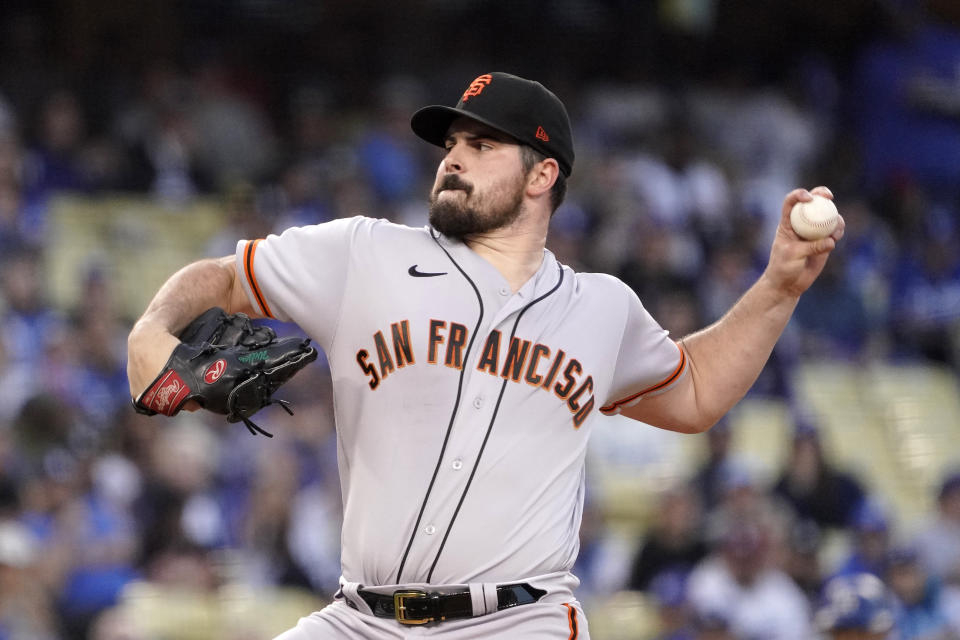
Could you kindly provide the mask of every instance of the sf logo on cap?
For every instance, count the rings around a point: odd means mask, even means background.
[[[461,98],[462,103],[468,101],[470,97],[477,96],[483,91],[485,87],[491,83],[493,77],[489,74],[484,74],[473,80]]]

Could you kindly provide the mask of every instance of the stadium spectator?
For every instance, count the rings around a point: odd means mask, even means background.
[[[784,469],[772,488],[772,492],[790,506],[799,520],[811,520],[822,528],[846,528],[850,515],[865,497],[860,481],[852,474],[836,467],[827,459],[817,427],[800,418],[795,425],[790,452]]]
[[[267,117],[251,85],[258,84],[252,69],[239,67],[228,62],[225,55],[210,50],[206,57],[197,63],[190,78],[191,96],[187,112],[189,130],[195,137],[192,150],[198,166],[203,173],[211,177],[213,189],[222,189],[235,182],[260,182],[275,170],[278,157],[278,142],[273,124]]]
[[[631,549],[623,538],[612,534],[604,508],[595,495],[588,491],[584,501],[584,508],[579,536],[580,552],[573,568],[581,580],[582,594],[585,602],[596,603],[624,588],[627,581]]]
[[[762,523],[764,548],[771,552],[771,559],[779,566],[781,562],[789,526],[792,521],[792,514],[781,504],[774,499],[764,478],[750,459],[735,459],[725,465],[721,480],[720,501],[716,506],[705,513],[705,538],[711,550],[721,547],[720,542],[730,529],[740,523]]]
[[[58,640],[61,636],[57,624],[57,618],[48,592],[36,574],[37,556],[41,549],[26,527],[13,520],[0,518],[0,640]]]
[[[819,527],[812,520],[793,521],[786,536],[783,564],[783,569],[806,596],[809,603],[813,606],[823,585],[824,572],[821,557],[824,536]]]
[[[759,521],[741,520],[731,523],[722,534],[713,553],[698,565],[689,576],[688,595],[694,610],[699,614],[721,612],[729,619],[731,631],[739,638],[764,638],[770,640],[809,640],[811,632],[809,606],[804,595],[787,574],[773,564],[771,532],[767,524]]]
[[[141,533],[140,556],[138,564],[147,575],[164,574],[169,570],[178,576],[181,568],[200,577],[208,572],[201,551],[221,548],[229,540],[230,534],[224,510],[229,503],[219,503],[215,498],[215,480],[218,440],[207,426],[199,420],[188,418],[159,432],[150,444],[142,489],[134,504],[134,513]],[[201,580],[199,584],[207,584],[208,580]]]
[[[127,159],[123,183],[126,190],[149,194],[165,205],[177,207],[186,204],[200,193],[213,188],[213,178],[200,167],[197,150],[197,134],[189,116],[192,94],[188,78],[172,64],[163,60],[156,60],[146,65],[139,78],[136,94],[119,108],[113,119],[114,133]]]
[[[29,373],[34,389],[44,383],[43,369],[48,348],[52,347],[63,335],[65,321],[62,313],[54,309],[46,298],[44,266],[42,252],[28,247],[22,247],[0,257],[0,294],[3,304],[0,338],[3,342],[7,361],[12,366],[24,366]]]
[[[693,631],[693,638],[696,640],[738,640],[742,637],[735,634],[733,630],[731,622],[725,613],[718,612],[703,612],[693,614],[691,626]]]
[[[858,98],[850,101],[852,121],[862,146],[862,172],[867,188],[877,194],[890,182],[912,180],[948,199],[956,198],[960,175],[960,127],[957,123],[958,107],[958,91],[955,81],[955,65],[960,56],[960,35],[950,3],[933,1],[899,3],[886,12],[895,27],[858,51],[851,75],[851,94]]]
[[[654,640],[694,640],[693,618],[687,598],[686,589],[687,571],[666,570],[654,576],[649,585],[649,594],[656,607],[659,630]]]
[[[92,264],[80,279],[80,301],[72,311],[70,321],[69,340],[77,345],[72,356],[75,360],[72,385],[62,391],[67,394],[72,405],[78,407],[93,431],[104,432],[110,428],[117,413],[125,409],[127,404],[122,385],[125,375],[125,344],[117,338],[127,326],[121,316],[113,289],[110,285],[111,275],[107,266]]]
[[[38,114],[38,140],[36,145],[29,149],[25,159],[24,174],[24,186],[26,199],[30,202],[45,202],[51,195],[62,192],[84,192],[87,188],[81,163],[81,152],[86,133],[85,115],[77,95],[64,88],[55,91],[46,96]]]
[[[26,223],[20,187],[16,179],[12,177],[5,177],[0,174],[0,252],[6,254],[14,252],[18,249],[33,243],[34,239],[29,236]],[[4,142],[0,139],[0,154]]]
[[[891,282],[892,274],[896,264],[899,245],[892,232],[889,222],[880,216],[866,198],[854,194],[844,204],[844,217],[851,242],[846,247],[843,262],[845,269],[843,280],[856,290],[856,297],[861,301],[866,315],[867,343],[864,351],[856,355],[866,359],[880,359],[889,357],[890,341],[889,331]]]
[[[914,546],[904,545],[893,548],[888,555],[885,576],[886,580],[897,599],[896,624],[899,640],[953,640],[958,637],[952,624],[945,606],[943,584],[925,569]]]
[[[891,287],[892,333],[900,355],[915,359],[924,359],[951,365],[956,371],[960,366],[960,301],[960,254],[956,251],[960,238],[958,212],[952,210],[937,214],[929,211],[920,226],[923,232],[914,236],[904,248],[895,269]]]
[[[630,589],[643,590],[650,588],[653,580],[668,570],[682,575],[687,573],[707,555],[708,548],[704,538],[703,510],[694,488],[685,484],[663,490],[657,499],[657,507],[651,521],[649,531],[639,546],[632,564],[628,584]]]
[[[824,587],[814,619],[816,629],[832,640],[883,640],[889,638],[895,622],[895,605],[892,594],[883,582],[873,574],[864,573],[854,574],[832,578]]]
[[[851,550],[840,562],[835,573],[839,575],[861,573],[869,573],[882,578],[890,548],[892,535],[890,517],[884,507],[874,498],[867,498],[855,509],[850,519],[851,535]]]
[[[735,464],[731,451],[731,441],[733,437],[732,426],[728,418],[724,418],[706,433],[706,457],[695,472],[694,477],[692,481],[698,492],[704,509],[709,512],[718,506],[722,500],[725,483],[725,478],[730,465]]]
[[[960,587],[960,470],[946,474],[940,485],[936,500],[937,507],[933,518],[923,526],[917,537],[917,548],[927,570],[935,576],[944,581]]]
[[[409,114],[423,102],[423,88],[416,78],[397,75],[386,79],[376,90],[378,97],[377,112],[371,119],[373,123],[357,141],[358,160],[377,198],[377,210],[388,212],[386,217],[394,219],[405,204],[412,200],[420,201],[416,197],[424,171],[419,162],[419,150],[414,138],[409,135]]]
[[[90,640],[147,640],[148,636],[142,629],[140,625],[132,614],[116,607],[102,612],[92,624],[88,638]]]
[[[253,474],[251,486],[245,497],[246,505],[239,524],[240,544],[246,551],[241,558],[246,574],[242,582],[246,584],[291,586],[309,589],[311,585],[309,578],[291,556],[289,542],[292,514],[300,483],[299,462],[293,449],[274,449],[260,452]]]
[[[848,277],[844,260],[840,260],[824,270],[822,277],[808,292],[798,304],[795,314],[796,324],[800,332],[801,350],[805,356],[815,358],[836,358],[856,361],[865,353],[871,334],[870,320],[865,302],[861,296],[861,290]]]

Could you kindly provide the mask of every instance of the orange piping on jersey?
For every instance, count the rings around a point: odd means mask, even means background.
[[[617,408],[634,400],[641,396],[663,388],[674,382],[681,374],[685,366],[686,360],[685,352],[678,344],[677,346],[680,352],[680,362],[674,371],[665,379],[649,387],[622,399],[613,402],[601,408],[600,411],[605,414],[614,414]]]
[[[576,640],[578,637],[578,625],[576,617],[576,609],[568,603],[564,603],[564,606],[569,610],[567,615],[570,633],[568,640]]]
[[[267,316],[272,318],[274,317],[262,294],[262,292],[257,282],[253,269],[254,258],[257,246],[261,240],[257,239],[247,243],[244,252],[244,269],[248,283],[253,294],[263,313]]]

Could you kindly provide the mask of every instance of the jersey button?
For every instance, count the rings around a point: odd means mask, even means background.
[[[508,296],[510,292],[509,288],[505,287],[501,287],[499,290],[499,294],[502,296]]]
[[[427,525],[424,529],[424,532],[428,535],[432,535],[436,532],[436,528],[434,525],[430,524],[431,525]]]
[[[480,409],[482,407],[483,403],[483,397],[481,396],[476,396],[473,401],[473,405],[476,409]]]
[[[454,470],[459,470],[463,467],[463,463],[461,459],[457,458],[452,461],[451,466]]]

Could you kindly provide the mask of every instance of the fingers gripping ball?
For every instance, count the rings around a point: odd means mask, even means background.
[[[171,416],[177,414],[188,401],[194,400],[205,409],[227,416],[228,422],[243,422],[251,432],[272,436],[251,421],[250,416],[269,404],[278,404],[292,414],[287,402],[272,397],[275,391],[301,369],[317,358],[317,350],[309,345],[310,340],[290,337],[279,339],[271,328],[252,324],[248,316],[241,314],[226,314],[221,308],[212,308],[199,316],[179,334],[181,342],[174,350],[161,373],[134,402],[136,411],[149,415],[161,414]]]
[[[839,212],[831,199],[817,195],[813,195],[813,199],[808,202],[797,202],[791,210],[790,218],[791,226],[798,236],[806,240],[816,240],[829,236],[837,227],[839,220]]]

